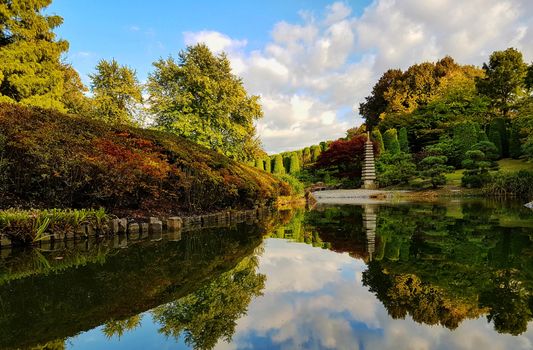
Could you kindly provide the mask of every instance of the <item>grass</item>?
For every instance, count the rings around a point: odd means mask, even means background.
[[[522,160],[506,158],[507,159],[502,159],[497,162],[499,166],[499,171],[506,172],[516,172],[520,170],[529,170],[533,171],[533,162],[529,162]],[[461,187],[461,180],[463,175],[464,169],[458,169],[451,173],[445,175],[447,180],[447,186],[454,187]]]
[[[9,209],[0,211],[0,234],[4,234],[14,241],[21,244],[27,244],[47,238],[53,233],[64,233],[74,232],[83,225],[91,225],[100,230],[107,220],[108,216],[103,209],[84,209],[76,210],[72,209],[64,210],[55,209],[45,210],[27,210]]]
[[[523,160],[511,159],[502,159],[498,161],[500,171],[512,172],[516,172],[520,170],[529,170],[533,171],[533,162],[528,162]]]

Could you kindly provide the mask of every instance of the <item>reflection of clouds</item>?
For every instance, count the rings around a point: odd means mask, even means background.
[[[290,349],[294,348],[317,349],[389,349],[393,350],[410,349],[461,349],[466,350],[489,349],[533,349],[533,330],[529,330],[521,336],[516,337],[497,333],[484,317],[477,320],[466,320],[453,332],[441,326],[430,326],[416,323],[409,316],[404,320],[392,320],[380,301],[361,284],[361,273],[367,268],[362,261],[353,259],[347,255],[312,247],[308,245],[280,240],[270,239],[265,242],[265,251],[260,260],[260,272],[268,275],[264,296],[256,299],[249,306],[247,315],[239,320],[232,344],[218,343],[220,349],[244,349],[257,348]]]

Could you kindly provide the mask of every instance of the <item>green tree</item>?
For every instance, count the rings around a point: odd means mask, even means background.
[[[402,127],[399,131],[398,138],[400,149],[403,152],[408,153],[409,151],[409,146],[407,133],[407,129],[404,127]]]
[[[302,157],[303,157],[302,165],[303,165],[307,164],[311,162],[311,152],[309,147],[307,147],[303,149],[303,153]]]
[[[528,67],[525,80],[525,85],[528,90],[532,90],[533,88],[533,61]]]
[[[129,67],[119,65],[117,61],[114,59],[110,61],[100,60],[96,67],[96,73],[89,75],[91,82],[91,90],[94,95],[95,112],[97,117],[108,122],[115,123],[132,123],[135,119],[139,104],[142,103],[142,88],[136,77],[135,71]]]
[[[83,84],[77,71],[70,65],[66,64],[62,65],[63,73],[63,86],[64,92],[61,101],[63,103],[64,107],[68,113],[77,114],[87,116],[93,114],[93,107],[92,100],[85,95],[84,93],[88,91],[87,87]]]
[[[521,146],[519,134],[516,127],[514,126],[510,128],[509,145],[509,154],[511,158],[517,159],[521,156],[522,152],[521,151]]]
[[[63,20],[60,16],[43,14],[44,9],[51,4],[51,0],[33,0],[29,1],[15,0],[9,0],[0,2],[0,101],[17,102],[23,104],[56,109],[66,111],[61,101],[64,91],[63,67],[61,63],[61,55],[68,50],[68,42],[63,40],[57,40],[53,30],[62,24]]]
[[[300,172],[300,165],[298,155],[294,152],[292,152],[290,156],[289,173],[290,174],[295,174],[299,172]]]
[[[371,95],[365,98],[365,102],[361,103],[359,107],[359,112],[363,117],[369,129],[370,129],[379,124],[381,115],[387,110],[389,104],[386,98],[386,95],[390,88],[398,81],[402,79],[403,73],[400,69],[391,69],[386,71],[374,86]]]
[[[233,269],[220,275],[194,292],[185,297],[165,305],[158,307],[152,312],[155,320],[161,325],[160,332],[167,336],[172,336],[177,339],[182,335],[186,344],[194,349],[208,350],[213,349],[219,340],[231,341],[238,319],[244,315],[249,304],[254,297],[260,296],[265,283],[265,276],[257,273],[257,258],[248,256]]]
[[[493,106],[498,109],[503,117],[508,117],[509,111],[516,101],[516,99],[524,94],[525,85],[527,70],[527,64],[525,63],[521,52],[513,48],[509,48],[504,51],[495,51],[490,55],[489,62],[482,65],[485,72],[485,78],[478,79],[477,84],[479,92],[491,98]]]
[[[385,148],[386,151],[393,154],[401,152],[400,151],[400,146],[397,134],[397,130],[395,129],[387,129],[383,135],[383,139]]]
[[[461,163],[465,169],[462,178],[462,186],[470,188],[480,188],[490,180],[490,174],[487,172],[491,165],[491,162],[487,160],[485,153],[480,150],[471,150],[466,152],[466,159]]]
[[[275,174],[285,174],[285,168],[283,164],[283,157],[280,155],[282,154],[278,154],[274,156],[273,160],[272,169],[272,173]]]
[[[154,115],[156,124],[163,129],[169,131],[220,152],[234,159],[243,160],[254,158],[260,148],[256,135],[255,121],[263,116],[258,96],[250,96],[246,91],[240,78],[232,74],[230,63],[225,54],[215,56],[205,44],[198,44],[180,52],[177,63],[172,57],[165,60],[162,59],[154,63],[155,71],[149,75],[148,84],[150,111]]]
[[[385,148],[383,138],[381,133],[379,129],[375,128],[372,132],[372,138],[377,144],[379,148],[379,152],[381,152],[381,153],[385,151]]]
[[[419,174],[423,179],[429,181],[434,189],[442,185],[446,185],[446,178],[444,174],[453,171],[453,167],[446,165],[447,161],[447,157],[443,156],[428,156],[421,161],[419,165],[421,170]]]

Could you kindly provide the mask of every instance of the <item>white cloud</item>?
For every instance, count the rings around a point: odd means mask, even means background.
[[[370,92],[373,85],[387,68],[406,68],[414,63],[438,59],[446,55],[454,57],[459,63],[481,65],[493,51],[513,46],[521,50],[529,62],[533,59],[533,2],[526,0],[375,0],[359,15],[353,15],[350,6],[345,2],[335,2],[325,8],[323,13],[317,15],[302,9],[299,22],[280,21],[272,28],[270,41],[258,50],[248,51],[246,40],[236,39],[215,31],[184,32],[186,45],[204,41],[215,52],[227,51],[235,73],[242,77],[248,91],[261,97],[266,117],[258,123],[258,131],[268,152],[275,152],[292,149],[343,136],[345,130],[362,122],[357,113],[358,106]]]

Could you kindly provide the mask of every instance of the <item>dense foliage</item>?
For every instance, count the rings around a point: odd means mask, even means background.
[[[180,53],[177,61],[171,57],[154,63],[155,71],[149,75],[148,87],[150,110],[155,117],[157,125],[163,129],[172,132],[209,148],[220,152],[231,158],[241,160],[253,160],[259,150],[254,121],[263,116],[258,96],[249,96],[243,86],[241,79],[232,74],[229,59],[223,54],[215,56],[204,43],[189,47]]]
[[[0,107],[0,134],[5,141],[1,158],[5,164],[2,168],[2,188],[0,206],[12,205],[18,201],[26,206],[34,205],[68,207],[100,206],[113,210],[117,209],[158,211],[167,212],[212,210],[227,207],[249,206],[259,202],[272,202],[277,196],[291,194],[288,186],[266,173],[231,160],[224,156],[176,136],[167,133],[124,126],[103,124],[88,118],[69,116],[48,110],[30,109],[3,103]]]

